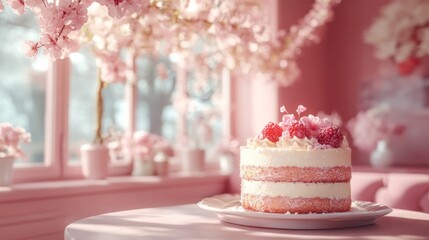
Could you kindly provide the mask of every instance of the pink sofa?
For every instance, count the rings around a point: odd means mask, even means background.
[[[353,173],[351,182],[352,190],[352,200],[359,200],[370,201],[384,204],[390,207],[404,209],[427,212],[429,213],[429,169],[425,170],[411,170],[405,171],[400,169],[392,170],[386,170],[382,171],[361,169],[357,168]]]

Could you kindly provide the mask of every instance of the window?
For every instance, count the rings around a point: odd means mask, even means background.
[[[27,160],[19,160],[14,163],[21,165],[31,163],[43,163],[45,158],[44,154],[45,138],[44,126],[45,118],[45,110],[46,84],[49,62],[46,57],[42,56],[38,57],[35,61],[25,56],[21,50],[22,42],[16,39],[32,39],[38,36],[35,22],[33,16],[27,13],[22,16],[18,16],[12,13],[11,8],[5,8],[5,10],[0,16],[0,57],[0,107],[1,111],[0,118],[0,122],[10,122],[15,126],[19,126],[24,128],[32,134],[32,143],[23,145],[25,151],[28,156]]]
[[[37,41],[38,37],[38,28],[33,17],[27,13],[23,16],[18,16],[12,13],[8,6],[0,16],[0,71],[0,121],[23,127],[32,134],[32,143],[22,145],[28,156],[27,160],[15,161],[14,182],[18,182],[81,177],[79,161],[79,149],[82,144],[92,142],[95,132],[96,67],[95,60],[90,51],[83,49],[77,53],[71,54],[69,59],[52,62],[41,53],[34,59],[27,58],[20,49],[25,39]],[[154,58],[142,54],[137,60],[137,87],[136,129],[146,131],[163,136],[172,144],[176,144],[178,128],[178,119],[181,115],[186,123],[186,131],[189,137],[202,136],[209,137],[202,147],[211,152],[221,139],[223,130],[221,107],[221,77],[210,74],[210,84],[201,89],[201,77],[192,71],[188,72],[185,86],[189,104],[185,110],[181,110],[171,102],[177,95],[177,73],[175,65],[168,56]],[[124,133],[128,127],[128,110],[127,85],[119,84],[111,84],[105,88],[103,93],[104,99],[103,134],[113,129]],[[129,162],[119,162],[109,169],[109,175],[129,174],[131,165]]]

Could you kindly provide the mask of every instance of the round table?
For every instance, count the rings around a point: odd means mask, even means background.
[[[155,208],[139,209],[105,214],[82,219],[67,226],[65,230],[65,240],[112,240],[155,239],[325,239],[375,239],[379,240],[406,239],[414,240],[429,239],[429,214],[406,210],[394,209],[392,213],[377,219],[375,224],[361,227],[323,230],[292,230],[259,228],[243,226],[222,222],[214,213],[201,209],[195,204]]]

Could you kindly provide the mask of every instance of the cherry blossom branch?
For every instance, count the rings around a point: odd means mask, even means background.
[[[103,142],[102,131],[102,127],[103,107],[103,98],[102,91],[105,85],[104,82],[101,77],[101,70],[99,69],[97,73],[98,77],[97,78],[97,100],[96,107],[97,111],[96,118],[96,133],[94,141],[94,144],[102,144]]]

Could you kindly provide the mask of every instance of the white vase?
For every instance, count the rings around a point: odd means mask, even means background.
[[[140,157],[136,156],[138,157],[134,157],[133,162],[133,166],[132,175],[135,176],[150,176],[154,175],[154,164],[153,160],[149,158]]]
[[[15,159],[14,157],[10,156],[0,156],[0,186],[10,186],[11,184],[13,169],[13,163]]]
[[[185,150],[181,150],[181,155],[182,171],[185,173],[189,173],[200,172],[204,171],[205,165],[205,151],[202,149],[183,149]]]
[[[105,179],[108,174],[108,167],[110,160],[109,151],[108,147],[102,144],[86,144],[81,147],[81,156],[82,172],[84,177],[90,179]]]
[[[389,143],[385,140],[381,140],[377,142],[377,146],[375,150],[371,153],[370,158],[371,165],[376,168],[380,168],[392,166],[394,162],[394,155],[389,147]]]

